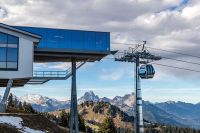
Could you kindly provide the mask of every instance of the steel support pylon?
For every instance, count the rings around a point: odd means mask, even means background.
[[[140,60],[138,55],[136,58],[135,67],[136,71],[135,72],[135,121],[134,119],[135,123],[135,129],[136,133],[144,133],[143,117],[142,106],[142,99],[141,88],[140,83],[139,70]]]
[[[151,62],[154,61],[163,59],[159,56],[154,55],[149,52],[145,46],[146,42],[147,41],[143,41],[143,44],[139,44],[134,48],[130,47],[129,50],[130,51],[124,51],[124,53],[121,57],[121,52],[119,57],[118,55],[115,59],[115,61],[128,62],[133,62],[136,64],[135,67],[136,71],[135,69],[135,117],[134,121],[135,131],[137,133],[144,133],[144,124],[143,120],[142,103],[142,96],[140,83],[139,68],[140,64],[146,64]],[[141,47],[142,47],[142,49],[138,49]]]
[[[6,89],[5,90],[3,98],[0,104],[1,104],[0,107],[0,112],[3,113],[6,111],[7,106],[7,102],[11,87],[12,87],[13,81],[12,79],[9,79],[7,85]]]
[[[78,133],[79,132],[78,117],[77,102],[77,95],[76,80],[76,60],[74,59],[72,59],[72,74],[71,89],[71,100],[70,115],[70,133],[73,133],[73,129],[75,126],[75,133]]]

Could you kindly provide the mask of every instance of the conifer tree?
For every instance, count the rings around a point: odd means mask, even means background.
[[[79,130],[82,131],[86,131],[85,122],[83,117],[81,116],[83,115],[79,115],[78,120],[79,118]]]
[[[13,102],[13,105],[16,109],[18,106],[18,101],[16,97],[15,98]]]
[[[103,133],[116,133],[116,129],[112,118],[106,117],[103,121],[103,122],[100,127],[100,132]]]
[[[30,113],[36,113],[36,112],[33,108],[31,104],[28,103],[28,105],[25,101],[23,104],[23,108],[25,112]]]
[[[60,120],[61,122],[60,121],[61,126],[68,127],[69,125],[69,115],[63,110],[60,115]]]
[[[23,110],[22,102],[20,101],[18,105],[18,108],[21,110]]]
[[[8,106],[13,107],[13,96],[11,92],[8,98]]]

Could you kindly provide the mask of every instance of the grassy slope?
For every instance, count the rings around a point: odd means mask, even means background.
[[[66,133],[66,129],[63,129],[59,127],[55,124],[51,122],[47,119],[44,117],[40,115],[30,114],[0,114],[0,116],[13,116],[20,117],[22,118],[24,123],[23,124],[23,125],[36,130],[47,131],[54,133]],[[6,133],[18,133],[17,129],[16,128],[9,125],[4,124],[0,124],[0,129],[1,133],[5,132]]]
[[[6,124],[0,124],[0,132],[3,133],[20,133],[16,128]]]
[[[93,107],[97,105],[96,104],[93,106],[90,105],[88,108],[87,106],[81,107],[79,104],[78,109],[80,114],[83,114],[83,117],[86,122],[86,126],[87,125],[93,128],[94,129],[98,130],[99,126],[98,128],[97,124],[93,124],[89,122],[86,121],[91,121],[95,120],[95,122],[100,123],[104,122],[103,121],[106,117],[107,116],[111,116],[109,115],[108,114],[109,107],[108,106],[104,106],[103,109],[103,113],[96,113],[93,111]],[[122,121],[122,119],[118,113],[117,113],[115,117],[113,119],[114,122],[116,127],[126,128],[131,129],[133,129],[133,125],[132,122],[124,121]],[[59,116],[61,112],[62,111],[56,111],[54,112],[49,113],[51,114],[55,114],[53,115]],[[68,112],[71,110],[67,109],[64,111]]]
[[[78,107],[79,113],[82,114],[82,115],[85,120],[86,125],[87,125],[92,128],[98,130],[99,128],[98,124],[103,122],[102,121],[107,117],[105,116],[110,116],[112,117],[116,127],[133,130],[134,129],[133,124],[133,117],[127,116],[127,114],[121,111],[118,107],[110,105],[109,103],[102,104],[96,103],[92,104],[88,104],[90,105],[88,107],[87,104],[82,106],[80,104]],[[172,127],[165,125],[154,123],[149,123],[148,121],[144,120],[145,131],[148,132],[150,132],[147,130],[154,130],[152,131],[158,133],[163,132],[161,133],[165,132],[166,128],[167,130],[176,131],[181,130],[181,132],[188,132],[192,129],[183,129],[175,127]],[[49,113],[58,116],[60,115],[61,111],[57,111]],[[67,109],[66,112],[68,112],[71,110]],[[194,131],[193,131],[193,132],[197,133]],[[95,112],[96,110],[96,114]]]

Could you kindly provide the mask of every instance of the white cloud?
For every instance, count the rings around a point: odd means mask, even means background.
[[[42,0],[1,0],[0,3],[1,6],[0,11],[1,22],[14,25],[38,26],[77,29],[99,30],[104,31],[111,31],[111,42],[129,42],[133,43],[147,40],[149,46],[153,46],[153,47],[177,51],[181,51],[185,53],[194,54],[198,55],[200,47],[199,45],[200,41],[199,39],[200,28],[199,24],[200,20],[199,14],[200,4],[199,0],[190,0],[187,5],[181,5],[181,0],[87,0],[83,2],[80,0],[73,1],[69,0],[64,1],[60,0],[48,0],[50,1]],[[115,80],[119,79],[122,74],[111,72],[111,74],[107,76],[103,76],[102,78]],[[131,46],[126,45],[112,44],[112,49],[117,49],[124,50]],[[54,66],[50,66],[50,68],[64,70],[66,64],[54,64]],[[158,52],[157,53],[176,58],[185,58],[187,57],[179,57],[178,55],[174,55]],[[174,6],[178,6],[177,10],[171,10],[169,9]],[[177,73],[176,69],[169,73]],[[197,61],[192,58],[187,58],[189,60]],[[191,67],[185,64],[181,66]],[[161,70],[166,72],[165,68]],[[6,13],[8,15],[1,15]]]
[[[183,9],[182,14],[183,17],[190,20],[200,16],[199,11],[200,13],[200,5],[194,5],[196,6],[187,7]]]
[[[71,67],[70,63],[56,63],[56,64],[48,66],[48,68],[56,69],[61,70],[66,70],[70,67]]]
[[[181,3],[181,0],[165,0],[163,1],[167,3],[165,4],[178,5]]]
[[[124,73],[125,73],[123,69],[114,69],[110,70],[104,69],[102,71],[102,75],[101,73],[100,78],[101,80],[114,81],[121,79],[124,75]]]
[[[5,19],[7,17],[7,13],[8,14],[6,9],[0,6],[0,17],[1,19]]]
[[[34,65],[34,69],[37,70],[45,70],[43,71],[48,70],[52,70],[61,71],[66,70],[71,67],[71,64],[69,63],[63,62],[65,63],[59,62],[55,62],[57,63],[35,63]]]

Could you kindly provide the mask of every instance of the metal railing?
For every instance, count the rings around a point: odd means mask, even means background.
[[[33,73],[33,77],[48,78],[60,78],[58,77],[63,78],[64,78],[68,76],[70,73],[71,75],[71,67],[66,70],[64,71],[34,71]],[[78,70],[83,64],[84,66],[85,62],[84,62],[80,62],[76,64]]]
[[[68,71],[34,71],[33,73],[33,77],[45,77],[43,78],[48,77],[65,77],[67,75]]]
[[[66,70],[64,71],[34,71],[33,74],[33,78],[27,83],[30,84],[43,84],[49,81],[50,80],[65,80],[69,78],[72,74],[71,67]],[[77,66],[76,69],[78,69],[86,63],[87,62],[80,62],[75,66]]]

